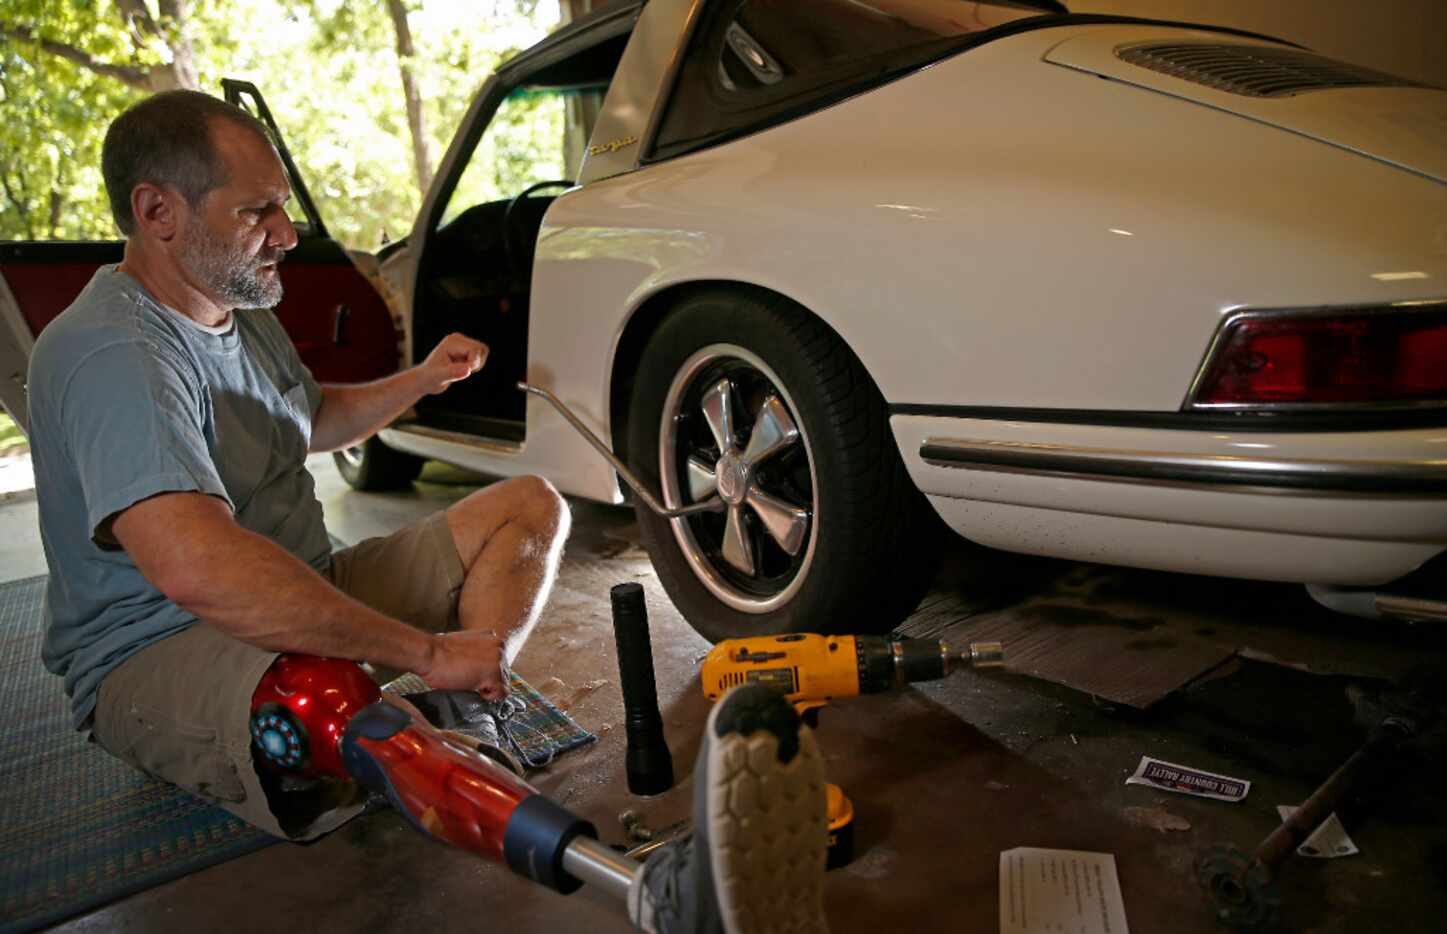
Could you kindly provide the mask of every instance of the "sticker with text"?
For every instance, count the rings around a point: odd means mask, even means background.
[[[1178,793],[1233,802],[1238,802],[1245,798],[1251,786],[1249,781],[1208,772],[1144,756],[1134,774],[1126,780],[1126,784],[1144,785]]]

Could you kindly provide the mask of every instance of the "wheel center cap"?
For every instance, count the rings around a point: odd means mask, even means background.
[[[719,493],[722,499],[730,505],[737,505],[743,502],[748,489],[749,479],[747,467],[738,456],[730,453],[722,456],[717,463],[715,476]]]

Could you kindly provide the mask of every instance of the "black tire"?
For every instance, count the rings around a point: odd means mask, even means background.
[[[664,520],[639,503],[636,508],[644,544],[667,592],[689,623],[709,640],[791,632],[886,633],[916,608],[937,567],[941,522],[907,475],[889,426],[886,405],[877,387],[844,342],[820,320],[787,299],[757,290],[722,287],[685,298],[647,342],[636,377],[627,425],[629,463],[638,474],[660,490],[665,459],[675,477],[670,506],[707,499],[708,471],[690,472],[682,459],[690,456],[702,468],[712,456],[714,489],[738,498],[740,485],[809,511],[805,544],[792,556],[785,550],[798,536],[772,533],[747,497],[739,506],[739,539],[749,539],[742,565],[726,557],[730,519],[720,513]],[[745,463],[753,431],[778,409],[766,401],[770,386],[799,430],[799,440],[755,464]],[[726,383],[723,394],[737,398],[734,467],[725,466],[722,447],[698,439],[718,438],[719,417],[703,412],[708,394]],[[752,557],[753,575],[740,572]],[[689,476],[704,486],[689,491]],[[703,387],[697,405],[692,393]]]
[[[390,491],[408,488],[419,474],[425,462],[422,458],[389,448],[373,435],[357,446],[333,453],[334,461],[341,476],[353,488],[362,491]]]

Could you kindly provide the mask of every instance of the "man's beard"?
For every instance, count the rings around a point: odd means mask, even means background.
[[[266,276],[259,270],[263,265],[279,263],[284,255],[283,249],[265,250],[257,256],[247,256],[239,245],[233,247],[215,235],[203,224],[197,224],[195,235],[185,239],[182,245],[180,259],[192,274],[231,308],[272,308],[281,301],[283,289],[279,273]]]

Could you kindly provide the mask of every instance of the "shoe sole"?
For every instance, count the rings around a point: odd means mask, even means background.
[[[811,730],[804,727],[790,705],[775,691],[757,686],[743,686],[723,697],[710,715],[695,771],[694,823],[696,836],[703,836],[708,852],[701,883],[713,887],[726,934],[826,934],[822,896],[828,835],[823,763]]]

